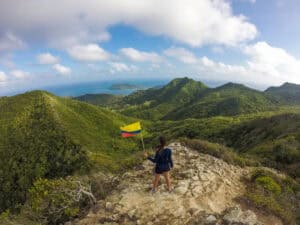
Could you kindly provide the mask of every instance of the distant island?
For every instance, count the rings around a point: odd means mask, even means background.
[[[141,86],[139,86],[131,84],[114,84],[108,89],[113,90],[126,90],[139,89],[143,89],[143,87]]]

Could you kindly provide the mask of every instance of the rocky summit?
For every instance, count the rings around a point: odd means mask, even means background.
[[[150,225],[159,224],[163,225],[202,224],[223,224],[256,225],[265,224],[280,225],[281,221],[274,217],[265,215],[249,208],[245,204],[241,204],[236,199],[245,193],[245,186],[241,180],[242,177],[250,176],[251,168],[241,168],[228,164],[222,160],[198,152],[188,148],[178,143],[173,143],[169,145],[173,152],[174,168],[171,172],[173,191],[167,192],[164,179],[162,178],[157,192],[151,193],[151,186],[153,175],[153,164],[149,161],[144,161],[142,165],[115,178],[119,180],[119,184],[115,190],[103,200],[98,201],[95,207],[82,219],[67,223],[67,225],[77,225],[124,224],[128,225],[143,224]]]

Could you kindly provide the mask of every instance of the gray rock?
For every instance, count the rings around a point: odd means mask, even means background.
[[[215,223],[217,220],[217,218],[213,215],[209,215],[206,219],[206,223],[209,224]]]
[[[245,225],[260,225],[262,224],[258,221],[255,213],[249,210],[243,212],[239,206],[227,210],[229,211],[224,215],[223,220],[228,224],[235,224],[237,223]]]
[[[110,202],[106,202],[105,205],[106,210],[108,211],[112,211],[113,209],[113,204]]]
[[[129,211],[128,210],[127,214],[130,219],[134,219],[134,218],[136,211],[137,210],[133,209]]]

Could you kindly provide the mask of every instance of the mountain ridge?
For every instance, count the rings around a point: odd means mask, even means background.
[[[284,101],[288,104],[300,104],[300,85],[286,82],[287,83],[285,83],[278,87],[271,87],[265,90],[265,93],[268,93],[276,96]]]
[[[268,94],[245,86],[241,84],[229,83],[223,85],[215,88],[210,88],[201,82],[186,78],[178,78],[173,80],[163,87],[159,89],[151,89],[135,92],[119,100],[119,104],[123,106],[120,112],[125,115],[139,117],[145,119],[153,119],[176,120],[190,118],[199,118],[211,116],[225,115],[230,116],[238,115],[244,113],[248,113],[261,111],[276,110],[278,106],[282,104],[279,99]]]

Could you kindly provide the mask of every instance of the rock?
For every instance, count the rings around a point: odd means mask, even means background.
[[[106,202],[105,205],[106,210],[108,211],[112,211],[113,209],[113,204],[110,202]]]
[[[136,213],[136,209],[133,209],[129,211],[128,210],[127,214],[130,219],[134,219],[135,213]]]
[[[199,210],[196,208],[191,208],[189,209],[188,210],[188,214],[189,212],[191,216],[195,215]]]
[[[246,225],[260,225],[262,224],[258,221],[256,216],[255,213],[249,210],[243,212],[239,206],[227,210],[229,211],[224,215],[223,220],[228,224],[237,224],[235,223]]]
[[[214,215],[210,215],[206,218],[206,222],[205,220],[206,224],[212,224],[216,222],[217,220],[217,219]]]
[[[195,181],[199,180],[199,177],[198,176],[194,176],[193,175],[192,180]]]
[[[180,186],[176,188],[175,187],[174,192],[177,194],[181,194],[181,195],[185,194],[188,190],[188,187],[184,186]]]

